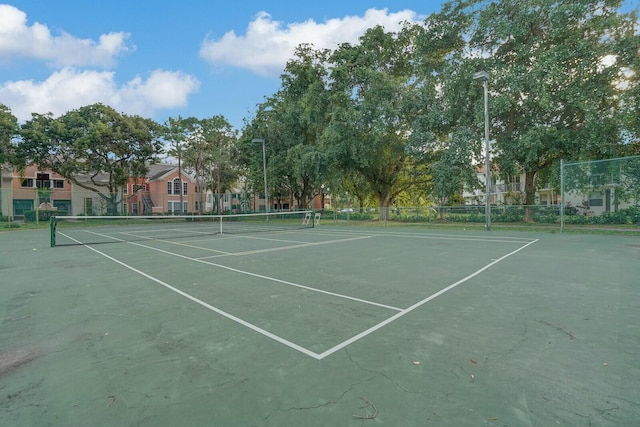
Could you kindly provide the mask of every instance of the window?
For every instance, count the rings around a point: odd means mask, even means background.
[[[92,198],[87,197],[85,198],[84,199],[84,214],[87,215],[93,215],[93,209],[92,204],[93,206],[93,202]]]
[[[53,206],[58,209],[58,214],[61,215],[71,215],[71,200],[63,200],[57,199],[59,200],[53,200]]]
[[[182,214],[186,214],[187,212],[188,207],[187,202],[183,202],[183,208],[181,212],[180,207],[180,202],[178,201],[169,201],[168,204],[168,212],[171,214],[177,215]]]
[[[589,198],[589,206],[592,207],[599,207],[603,206],[603,194],[600,192],[595,192],[591,194]]]
[[[51,188],[51,184],[50,175],[47,173],[37,173],[36,176],[36,187],[39,188]]]
[[[53,188],[59,189],[63,189],[64,187],[64,180],[53,180]]]
[[[21,184],[21,187],[28,188],[33,188],[34,186],[34,179],[30,178],[26,178],[28,179],[24,179]]]
[[[180,179],[178,178],[173,179],[175,180],[167,182],[168,186],[167,188],[168,190],[168,194],[172,194],[179,195],[180,193]],[[181,194],[187,194],[187,182],[183,182],[183,193]]]

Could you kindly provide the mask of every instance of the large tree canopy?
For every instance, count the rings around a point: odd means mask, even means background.
[[[607,1],[505,0],[498,2],[490,0],[455,0],[447,6],[457,13],[463,9],[469,19],[469,55],[480,54],[486,58],[481,66],[491,74],[490,88],[491,104],[491,134],[494,139],[498,163],[509,169],[516,163],[525,170],[525,205],[535,204],[536,178],[540,172],[556,164],[561,158],[590,157],[611,157],[619,152],[624,126],[620,113],[625,74],[636,64],[640,39],[636,31],[637,19],[634,14],[618,13],[621,1]]]
[[[162,150],[162,146],[156,136],[157,124],[148,119],[121,114],[109,107],[101,104],[95,104],[71,111],[58,118],[54,118],[50,115],[33,114],[32,118],[23,125],[21,130],[22,140],[19,149],[28,161],[55,172],[82,188],[93,192],[106,201],[110,214],[117,214],[119,210],[119,193],[130,177],[143,175],[149,162],[153,161]]]
[[[369,29],[356,44],[344,44],[332,51],[315,51],[308,45],[300,47],[286,69],[281,90],[261,106],[246,132],[254,137],[269,136],[269,179],[275,193],[296,192],[308,183],[315,188],[322,184],[341,182],[340,177],[363,177],[382,209],[407,192],[417,193],[434,190],[432,197],[441,202],[454,198],[463,186],[474,187],[473,163],[480,164],[483,116],[481,86],[471,78],[477,70],[489,71],[491,137],[495,142],[492,149],[497,171],[503,175],[525,171],[525,204],[534,205],[536,188],[545,185],[549,168],[557,166],[558,159],[597,158],[635,153],[638,145],[638,85],[640,40],[635,13],[620,13],[621,1],[487,0],[452,0],[420,25],[406,25],[396,33],[387,33],[380,27]],[[301,170],[307,173],[291,179],[290,171]],[[259,161],[251,165],[259,171]]]
[[[237,137],[237,133],[223,116],[219,115],[199,120],[194,117],[183,118],[179,116],[175,118],[171,117],[162,126],[161,131],[164,141],[168,146],[167,154],[177,159],[180,175],[184,169],[194,175],[199,189],[200,206],[204,206],[204,190],[208,189],[218,195],[232,188],[238,177],[238,168],[234,166],[235,158],[235,145]],[[218,213],[221,209],[219,195],[214,210]]]
[[[15,162],[15,149],[14,140],[18,134],[18,123],[16,118],[8,107],[0,103],[0,166],[6,163],[11,163]]]
[[[281,78],[282,86],[280,90],[260,105],[256,117],[245,131],[241,146],[244,162],[250,171],[249,180],[253,188],[257,190],[262,188],[262,148],[251,141],[257,138],[264,139],[267,161],[269,196],[280,204],[290,204],[296,199],[298,206],[307,206],[313,197],[321,191],[321,187],[329,178],[330,173],[329,154],[321,145],[320,137],[326,125],[329,97],[326,86],[327,73],[326,64],[328,51],[317,51],[308,45],[301,45],[296,49],[295,58],[289,61]]]
[[[416,27],[406,25],[399,33],[386,33],[382,27],[371,28],[361,37],[358,45],[343,44],[334,53],[331,59],[332,66],[331,81],[331,120],[324,135],[327,144],[331,147],[343,169],[356,171],[363,176],[376,196],[381,210],[381,219],[386,219],[390,205],[398,194],[412,185],[416,174],[406,173],[415,167],[416,158],[412,157],[408,144],[413,122],[422,109],[412,101],[419,96],[420,87],[425,83],[416,72],[412,55]]]
[[[262,103],[239,137],[221,115],[205,119],[169,119],[162,133],[174,157],[195,175],[200,187],[220,192],[231,186],[241,167],[246,188],[261,192],[263,184],[262,146],[251,141],[257,138],[264,140],[269,194],[276,203],[305,206],[326,188],[356,196],[361,204],[375,198],[384,220],[392,203],[420,200],[424,195],[441,204],[460,199],[462,188],[474,187],[474,167],[482,162],[483,88],[471,78],[476,71],[489,71],[489,112],[494,172],[506,176],[515,173],[525,175],[525,204],[534,205],[536,190],[548,183],[562,158],[572,161],[640,154],[640,39],[637,12],[621,13],[622,0],[589,1],[585,0],[451,0],[420,24],[407,23],[395,33],[378,26],[367,30],[357,43],[344,43],[331,50],[301,44],[281,75],[281,88]],[[160,150],[154,122],[117,113],[108,107],[98,104],[72,111],[59,118],[36,114],[22,128],[21,154],[92,190],[104,186],[109,194],[117,192],[126,176],[144,172],[144,164]],[[8,161],[12,146],[3,133],[0,137],[0,161]],[[6,108],[0,109],[0,128],[9,130],[16,123]],[[88,180],[76,179],[81,173]]]
[[[14,140],[18,134],[18,123],[16,118],[7,106],[0,104],[0,216],[2,216],[3,197],[2,196],[2,185],[3,179],[2,175],[4,164],[10,164],[19,165],[20,162],[16,155]]]

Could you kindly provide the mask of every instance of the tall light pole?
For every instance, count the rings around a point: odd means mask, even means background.
[[[262,138],[256,138],[252,139],[252,143],[262,143],[263,165],[264,190],[265,198],[265,205],[266,213],[269,213],[269,199],[267,191],[267,178],[266,159],[265,140]]]
[[[478,80],[483,82],[484,94],[484,104],[485,138],[485,169],[486,179],[485,202],[485,209],[486,223],[485,227],[486,231],[490,231],[491,227],[491,213],[490,198],[491,184],[490,167],[489,124],[488,101],[488,89],[489,73],[485,71],[478,71],[473,76],[473,80]]]

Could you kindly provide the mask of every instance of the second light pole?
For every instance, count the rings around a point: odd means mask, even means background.
[[[491,226],[491,214],[490,195],[491,187],[490,164],[489,120],[488,107],[488,87],[489,73],[485,71],[480,71],[473,74],[473,79],[478,80],[483,82],[484,94],[484,109],[485,143],[485,169],[486,179],[485,202],[485,210],[486,222],[485,229],[490,232]]]
[[[262,143],[263,165],[264,190],[265,200],[265,212],[269,214],[269,199],[267,189],[267,176],[266,161],[266,157],[265,140],[262,138],[256,138],[252,139],[252,143]]]

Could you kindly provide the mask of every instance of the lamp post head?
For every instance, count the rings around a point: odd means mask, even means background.
[[[473,79],[485,82],[483,81],[488,81],[490,77],[489,73],[485,71],[480,71],[475,73],[474,72]]]

